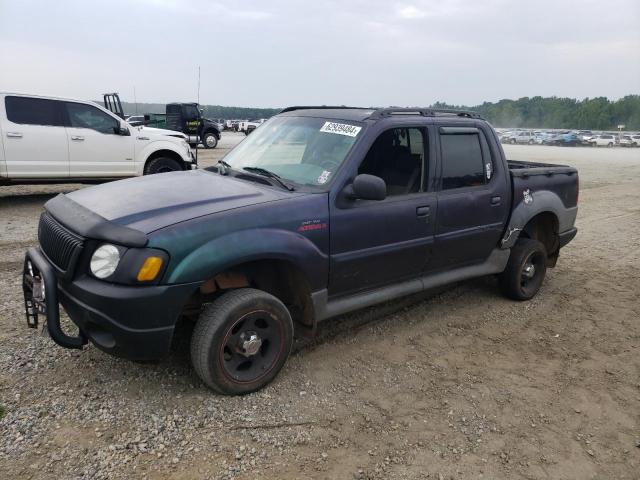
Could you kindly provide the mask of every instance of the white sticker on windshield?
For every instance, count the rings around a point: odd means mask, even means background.
[[[322,184],[326,183],[328,179],[332,172],[324,170],[320,176],[318,177],[317,182],[318,184]]]
[[[320,131],[322,132],[338,134],[353,137],[357,136],[362,127],[346,124],[337,123],[331,122],[325,122]]]

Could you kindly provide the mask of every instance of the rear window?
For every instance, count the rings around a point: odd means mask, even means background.
[[[62,126],[62,121],[58,106],[59,102],[54,100],[25,97],[8,96],[4,98],[8,121],[19,124],[41,125],[50,126]]]
[[[441,146],[442,170],[442,190],[484,185],[485,181],[485,177],[483,159],[479,133],[471,134],[440,134]]]

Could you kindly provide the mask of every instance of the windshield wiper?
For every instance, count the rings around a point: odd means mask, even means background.
[[[228,170],[232,169],[231,165],[227,163],[227,162],[223,160],[219,160],[217,163],[218,171],[221,175],[226,175],[228,174]]]
[[[244,167],[243,170],[270,178],[276,181],[282,187],[289,191],[294,191],[295,189],[294,187],[288,184],[282,180],[280,176],[266,169],[259,167]]]

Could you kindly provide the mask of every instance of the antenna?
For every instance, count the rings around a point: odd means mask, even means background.
[[[136,115],[138,113],[138,109],[136,93],[136,88],[134,84],[133,88],[134,98],[135,107],[135,111]]]
[[[200,91],[200,66],[198,66],[198,75],[197,92],[197,100],[198,106],[200,103],[199,99]]]

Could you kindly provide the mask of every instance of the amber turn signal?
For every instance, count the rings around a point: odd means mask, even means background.
[[[160,272],[163,262],[162,258],[153,256],[147,258],[141,267],[137,275],[137,280],[141,282],[154,280]]]

